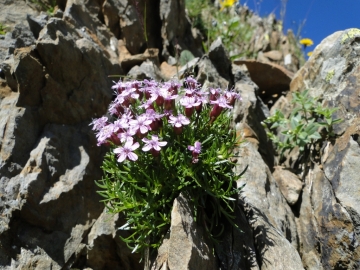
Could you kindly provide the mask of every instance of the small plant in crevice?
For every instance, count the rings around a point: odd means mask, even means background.
[[[1,23],[0,24],[0,35],[5,35],[7,31],[7,27]]]
[[[179,60],[180,61],[178,61],[181,66],[184,66],[189,62],[195,58],[193,54],[188,50],[183,50],[180,55]]]
[[[120,229],[130,231],[130,236],[122,239],[134,252],[141,252],[146,259],[149,250],[158,248],[169,227],[174,199],[182,193],[191,199],[195,221],[207,231],[208,237],[216,241],[221,234],[225,223],[233,224],[235,204],[240,188],[236,188],[236,182],[244,172],[238,174],[234,173],[235,164],[231,159],[237,155],[233,151],[240,143],[235,132],[231,127],[231,119],[229,111],[240,96],[233,91],[217,89],[203,89],[194,78],[189,77],[184,80],[184,84],[174,81],[161,83],[150,80],[139,81],[117,82],[113,87],[116,93],[116,97],[109,107],[109,117],[105,116],[94,120],[92,124],[97,136],[98,145],[107,145],[109,150],[105,157],[102,168],[104,172],[103,180],[97,181],[104,202],[111,213],[123,213],[127,221]]]
[[[209,0],[187,0],[186,5],[189,16],[193,23],[193,26],[200,30],[205,39],[203,42],[204,51],[208,53],[211,43],[220,37],[224,46],[230,54],[230,58],[233,59],[243,57],[254,57],[254,54],[248,50],[249,45],[254,31],[254,28],[248,23],[240,19],[240,17],[229,12],[229,8],[235,5],[236,1],[230,0],[226,0],[220,1],[220,10],[213,5]]]
[[[45,11],[51,16],[54,14],[55,8],[57,5],[57,4],[56,0],[30,0],[31,2],[37,6],[40,10]]]
[[[274,144],[281,157],[284,155],[285,151],[291,152],[294,148],[298,148],[301,160],[303,164],[309,161],[314,161],[319,149],[324,141],[333,139],[335,135],[333,131],[333,125],[343,121],[340,119],[333,119],[333,113],[339,109],[337,108],[326,108],[319,102],[317,98],[313,98],[309,96],[309,90],[304,90],[306,91],[293,93],[292,105],[294,103],[294,108],[289,117],[285,117],[283,113],[278,110],[271,116],[264,120],[263,124],[268,130],[267,134]],[[276,134],[278,130],[281,134]]]

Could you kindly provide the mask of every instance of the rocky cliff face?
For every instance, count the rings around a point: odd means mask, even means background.
[[[268,60],[230,62],[220,39],[214,42],[207,55],[203,55],[199,38],[186,15],[183,0],[136,1],[60,1],[52,16],[37,11],[33,5],[21,0],[6,1],[0,0],[0,22],[9,28],[0,39],[0,269],[143,269],[138,256],[133,254],[118,237],[125,232],[117,230],[124,222],[121,215],[109,215],[100,201],[94,181],[101,178],[102,174],[100,167],[105,148],[97,147],[95,137],[89,126],[91,119],[104,114],[112,97],[110,75],[130,75],[137,79],[150,78],[165,79],[190,69],[201,83],[223,87],[233,85],[243,98],[234,111],[234,124],[247,141],[240,147],[239,172],[249,165],[246,175],[238,181],[239,186],[246,183],[236,211],[236,222],[243,232],[228,228],[219,247],[214,247],[204,239],[201,226],[195,223],[186,198],[181,196],[174,203],[169,234],[151,261],[150,269],[358,269],[360,265],[360,220],[358,170],[360,161],[358,108],[359,104],[359,50],[360,30],[353,29],[335,33],[320,44],[308,62],[294,75],[298,68],[283,65],[284,50],[280,53],[272,52],[271,45],[258,49]],[[281,96],[287,92],[301,91],[308,88],[313,96],[320,96],[325,106],[340,107],[337,115],[345,120],[336,127],[335,132],[340,138],[324,147],[324,159],[300,180],[298,176],[277,167],[274,151],[260,122],[269,115],[268,100],[275,95],[273,107],[288,111],[290,96]],[[179,70],[171,64],[176,55],[174,48],[191,51],[196,58]],[[260,46],[259,38],[253,39],[252,47]],[[270,31],[274,43],[278,31]]]

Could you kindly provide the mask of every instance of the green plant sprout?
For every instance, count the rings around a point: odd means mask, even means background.
[[[46,11],[51,17],[54,14],[55,8],[57,5],[56,0],[47,0],[49,1],[41,0],[31,0],[31,2],[38,6],[40,9],[41,10]]]
[[[267,135],[272,140],[280,154],[282,156],[286,150],[292,151],[295,147],[299,147],[300,154],[308,154],[315,144],[319,144],[325,140],[329,140],[335,136],[333,129],[333,125],[343,121],[340,119],[333,119],[333,113],[339,109],[337,108],[326,108],[315,98],[309,97],[309,90],[304,90],[306,91],[293,93],[292,103],[294,104],[294,109],[288,118],[285,118],[284,114],[277,109],[274,114],[266,119],[263,124],[268,130]],[[276,135],[277,130],[281,130],[281,135]]]
[[[0,35],[5,35],[7,31],[7,27],[1,23],[0,24]]]
[[[195,58],[193,54],[189,51],[187,50],[183,50],[180,55],[179,60],[180,65],[183,66],[184,66],[189,62]]]
[[[104,172],[104,178],[96,183],[100,189],[99,194],[104,197],[104,202],[111,213],[123,213],[127,221],[120,229],[131,231],[130,235],[121,239],[135,252],[141,252],[144,257],[151,250],[158,248],[169,227],[173,202],[181,193],[191,199],[195,219],[204,229],[208,237],[216,242],[223,231],[225,223],[234,225],[234,210],[240,188],[236,188],[236,182],[245,171],[239,174],[234,173],[235,164],[231,159],[237,155],[233,152],[240,142],[231,126],[231,118],[228,111],[240,97],[236,92],[217,89],[204,90],[191,76],[184,80],[184,85],[174,81],[161,83],[146,80],[142,82],[137,81],[119,82],[114,85],[117,96],[109,108],[110,117],[102,117],[92,122],[99,144],[108,146],[109,150],[105,157],[102,168]]]

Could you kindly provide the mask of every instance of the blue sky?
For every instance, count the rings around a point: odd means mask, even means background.
[[[300,36],[303,38],[309,38],[314,41],[314,45],[306,50],[308,51],[313,50],[324,38],[337,31],[352,28],[360,28],[360,0],[288,0],[287,2],[284,23],[284,30],[291,29],[296,33],[305,19]],[[249,8],[257,13],[261,16],[265,16],[274,11],[278,19],[280,16],[281,4],[282,0],[240,0],[241,5],[246,3]]]

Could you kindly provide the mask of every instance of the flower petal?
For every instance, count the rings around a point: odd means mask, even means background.
[[[113,153],[119,154],[123,152],[123,148],[121,147],[117,148],[116,147],[113,151],[115,152]]]
[[[135,142],[130,148],[132,151],[137,150],[135,149],[139,148],[139,146],[140,146],[138,142]]]
[[[145,152],[149,151],[149,150],[153,147],[149,144],[146,145],[141,149]]]
[[[126,154],[125,153],[121,153],[118,157],[118,160],[116,160],[120,163],[123,162],[126,158]]]
[[[131,152],[129,152],[128,155],[127,155],[130,160],[135,161],[139,158],[138,157],[135,153]]]
[[[167,142],[165,141],[161,142],[158,142],[159,147],[160,146],[164,146],[167,145]]]

